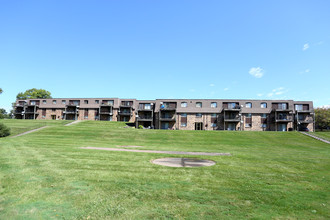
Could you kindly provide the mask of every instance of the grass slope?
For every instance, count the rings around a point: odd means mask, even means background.
[[[50,126],[63,125],[71,122],[73,121],[54,120],[31,120],[7,119],[0,119],[0,123],[2,123],[10,127],[11,131],[11,136],[12,136],[31,130],[39,128],[45,126]]]
[[[330,141],[330,132],[328,131],[326,132],[317,132],[311,133],[314,135],[324,139]]]
[[[81,219],[122,219],[169,218],[213,219],[230,218],[234,219],[249,218],[267,219],[271,218],[288,219],[326,219],[330,217],[329,208],[329,145],[295,132],[249,132],[203,131],[139,130],[124,127],[125,123],[85,121],[68,127],[57,124],[43,130],[13,139],[9,138],[0,138],[0,219],[46,219],[50,218]],[[230,152],[233,156],[227,157],[198,157],[216,161],[216,165],[211,167],[191,168],[171,168],[151,164],[150,160],[163,157],[175,157],[175,155],[103,151],[78,149],[85,146],[104,147],[115,147],[119,145],[142,145],[142,149],[217,152]]]

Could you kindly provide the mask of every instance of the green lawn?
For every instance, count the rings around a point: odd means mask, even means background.
[[[0,138],[0,219],[151,219],[155,218],[159,219],[229,219],[329,219],[330,145],[296,132],[254,132],[141,130],[130,128],[124,128],[124,123],[112,122],[86,121],[66,127],[59,122],[47,121],[52,125],[40,131],[16,138]],[[175,157],[175,155],[119,152],[79,149],[79,147],[116,147],[120,145],[141,145],[142,149],[217,152],[229,152],[233,156],[201,156],[197,158],[216,160],[216,166],[195,168],[178,168],[164,167],[152,164],[149,160],[165,157]],[[6,124],[16,126],[20,123],[32,127],[39,121],[29,121],[11,122],[7,119]]]
[[[10,127],[11,131],[11,136],[18,135],[16,134],[22,133],[27,131],[45,126],[50,126],[63,125],[71,122],[73,121],[54,120],[30,120],[6,119],[0,119],[0,123],[2,123]]]
[[[330,141],[330,132],[329,131],[325,132],[322,132],[321,131],[317,132],[311,133],[317,136],[326,140]]]

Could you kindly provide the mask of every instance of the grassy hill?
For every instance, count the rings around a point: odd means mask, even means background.
[[[130,219],[163,218],[220,219],[225,218],[240,219],[244,218],[315,219],[326,219],[330,217],[329,206],[329,172],[330,168],[329,145],[295,132],[253,132],[142,130],[125,127],[124,123],[112,122],[86,121],[65,127],[61,121],[44,121],[49,127],[34,133],[15,138],[8,137],[0,139],[0,219],[46,219],[50,218],[81,219]],[[78,147],[117,147],[121,145],[138,145],[143,147],[138,149],[216,152],[229,152],[233,156],[200,156],[196,158],[216,160],[216,166],[195,168],[175,168],[159,166],[149,162],[154,159],[165,157],[181,157],[176,155],[102,151],[81,149]],[[15,133],[42,126],[39,121],[0,120],[10,127],[15,127]]]

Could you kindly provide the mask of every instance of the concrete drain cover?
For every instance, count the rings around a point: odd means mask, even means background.
[[[159,158],[161,159],[156,159],[151,161],[152,163],[164,166],[175,167],[193,167],[210,166],[215,165],[215,162],[210,160],[197,159],[191,158]]]

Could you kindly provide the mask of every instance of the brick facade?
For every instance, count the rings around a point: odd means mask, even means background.
[[[136,128],[140,125],[153,128],[160,129],[197,130],[231,130],[254,131],[271,131],[302,130],[307,128],[312,132],[314,129],[314,116],[313,103],[309,101],[277,100],[241,100],[201,99],[176,99],[138,100],[134,99],[100,98],[72,99],[65,98],[61,99],[43,99],[17,100],[15,108],[15,118],[20,119],[53,120],[95,120],[118,121],[124,121],[136,124]],[[149,118],[145,117],[149,114]]]

